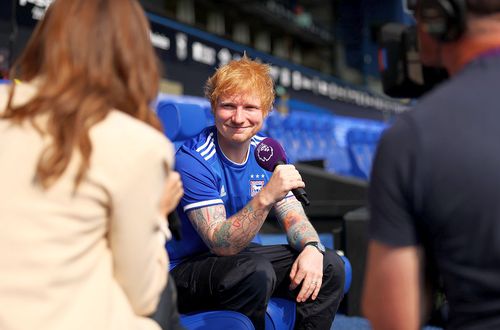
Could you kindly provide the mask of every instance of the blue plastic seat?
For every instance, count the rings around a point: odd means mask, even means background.
[[[317,155],[316,154],[317,149],[316,145],[317,141],[314,140],[314,114],[305,113],[301,113],[299,119],[300,152],[300,160],[305,161],[316,159]]]
[[[329,139],[327,140],[328,146],[328,152],[326,158],[325,167],[328,172],[331,172],[339,175],[352,176],[352,165],[347,148],[340,146],[336,139],[335,135],[331,132]]]
[[[343,289],[345,295],[349,290],[352,282],[352,266],[348,258],[343,255],[341,255],[341,257],[344,263],[345,274],[344,291]]]
[[[200,105],[194,104],[188,104],[174,103],[170,101],[160,101],[157,106],[157,114],[163,125],[166,136],[172,141],[180,141],[194,136],[201,132],[206,126],[206,120],[205,110]]]
[[[293,330],[294,328],[296,316],[296,307],[294,301],[280,298],[271,298],[266,311],[265,324],[265,330]]]
[[[347,134],[346,139],[347,139],[349,155],[352,163],[352,171],[353,175],[359,178],[364,179],[368,179],[370,173],[371,167],[371,161],[372,157],[371,150],[369,145],[368,136],[365,129],[357,128],[352,128]]]
[[[164,134],[174,143],[176,150],[180,147],[185,140],[198,134],[207,126],[207,122],[206,111],[198,104],[176,103],[166,100],[158,101],[156,109],[157,114],[163,126]]]
[[[377,145],[384,127],[380,126],[381,127],[354,128],[348,131],[346,138],[349,146],[349,154],[353,164],[353,171],[354,175],[360,178],[367,179],[370,177],[372,164]]]
[[[253,330],[255,329],[249,318],[240,313],[232,311],[206,311],[204,312],[190,313],[181,315],[180,319],[181,323],[186,329],[195,330],[211,330],[215,329],[234,330]]]

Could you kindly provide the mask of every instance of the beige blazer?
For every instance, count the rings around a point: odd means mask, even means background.
[[[166,165],[172,165],[173,149],[171,143],[159,132],[147,125],[119,111],[112,111],[103,121],[93,127],[90,132],[93,147],[90,168],[87,176],[75,195],[71,195],[78,162],[75,156],[64,174],[47,192],[33,184],[36,164],[47,140],[27,123],[17,127],[5,120],[0,120],[0,330],[33,330],[160,329],[156,323],[145,316],[154,312],[161,293],[166,283],[168,259],[164,248],[166,224],[158,209],[166,172]],[[28,84],[21,84],[16,86],[15,105],[25,102],[36,94],[36,86]],[[5,110],[9,86],[0,84],[0,114]]]

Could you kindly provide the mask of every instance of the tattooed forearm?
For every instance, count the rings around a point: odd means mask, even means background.
[[[206,243],[206,238],[210,236],[213,231],[222,223],[226,220],[224,206],[220,205],[216,205],[216,206],[204,208],[196,209],[191,211],[187,214],[189,219],[200,235]]]
[[[275,209],[278,220],[282,227],[286,232],[289,245],[298,250],[301,250],[304,244],[309,241],[315,240],[315,241],[319,240],[317,233],[307,218],[302,206],[295,198],[289,197],[276,204]]]
[[[251,222],[260,221],[268,215],[269,209],[264,210],[260,209],[254,209],[251,204],[247,204],[241,211],[237,213],[232,217],[231,218],[233,219],[233,223],[237,223],[241,225],[243,221]]]
[[[306,215],[303,208],[301,204],[296,198],[290,197],[284,199],[276,204],[275,207],[276,216],[280,219],[284,218],[290,211],[292,211],[298,214],[302,217],[306,218]]]
[[[247,246],[250,241],[254,238],[268,214],[270,207],[260,208],[254,206],[255,202],[250,201],[243,209],[226,220],[226,213],[223,205],[211,206],[188,212],[188,216],[202,238],[210,249],[215,253],[223,255],[227,255],[236,253]]]
[[[214,235],[213,247],[216,248],[225,247],[229,247],[230,245],[230,234],[231,224],[228,220],[221,224],[218,229],[215,230]]]
[[[289,244],[297,250],[301,250],[305,243],[309,241],[319,241],[319,238],[316,232],[311,223],[307,219],[302,223],[297,225],[290,229],[290,233],[288,236],[289,240]]]

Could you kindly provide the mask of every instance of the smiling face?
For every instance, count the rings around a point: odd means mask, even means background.
[[[219,133],[219,142],[223,145],[230,145],[234,146],[238,145],[247,146],[250,140],[261,128],[263,123],[264,115],[261,105],[261,100],[255,93],[245,93],[244,94],[226,95],[221,96],[217,101],[214,113],[216,126]]]

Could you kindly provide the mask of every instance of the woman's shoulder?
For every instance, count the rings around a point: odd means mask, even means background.
[[[106,128],[106,132],[110,135],[118,137],[122,141],[136,142],[133,144],[145,144],[143,143],[164,145],[169,143],[167,137],[161,132],[148,124],[133,117],[121,111],[113,110],[108,115],[102,124]]]
[[[92,128],[90,133],[92,142],[97,148],[102,147],[103,149],[112,150],[114,154],[125,153],[128,157],[138,153],[142,154],[146,152],[161,155],[166,155],[169,159],[173,153],[173,147],[171,143],[162,132],[143,122],[121,111],[112,110],[104,120],[97,124]]]

